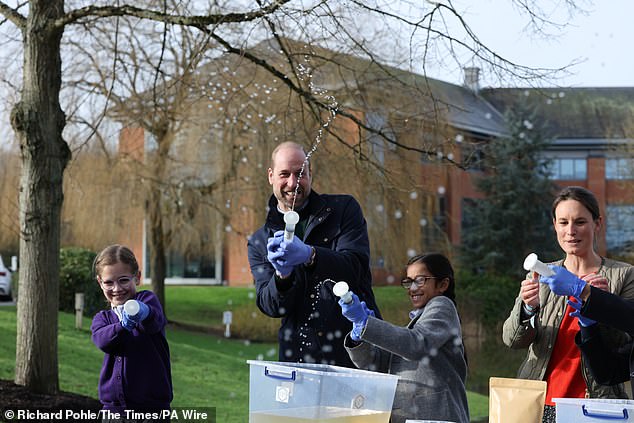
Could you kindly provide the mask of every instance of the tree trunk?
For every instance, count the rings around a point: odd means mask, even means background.
[[[29,4],[29,14],[24,31],[24,59],[23,84],[20,102],[12,110],[11,121],[20,143],[22,167],[20,185],[20,249],[19,296],[18,300],[15,383],[29,387],[32,392],[53,393],[58,391],[58,375],[57,342],[59,276],[60,220],[63,197],[62,187],[64,170],[70,158],[70,151],[61,134],[65,125],[65,116],[59,104],[61,77],[60,43],[63,29],[50,27],[52,21],[63,14],[63,0],[31,0]]]
[[[222,213],[215,211],[214,213],[216,220],[216,226],[214,236],[214,244],[215,266],[215,275],[214,275],[216,283],[223,284],[223,248],[224,223]]]
[[[161,211],[162,199],[162,195],[157,187],[151,187],[147,212],[149,216],[150,228],[149,232],[150,234],[149,244],[150,254],[150,267],[152,283],[152,290],[157,296],[163,308],[165,316],[167,316],[165,297],[165,282],[167,267],[165,238]]]

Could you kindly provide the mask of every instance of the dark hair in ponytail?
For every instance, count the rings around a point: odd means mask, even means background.
[[[437,278],[436,283],[438,283],[446,278],[449,280],[449,284],[443,295],[449,298],[456,305],[455,285],[454,270],[448,258],[439,253],[428,253],[414,256],[407,262],[407,266],[417,263],[423,263],[432,275]]]
[[[438,253],[429,253],[417,255],[408,260],[407,266],[418,263],[424,264],[429,272],[435,277],[437,277],[436,284],[440,283],[445,278],[449,280],[448,288],[444,291],[443,295],[447,297],[456,305],[455,283],[454,270],[448,258],[442,254]],[[468,361],[466,349],[463,337],[462,341],[463,347],[463,353],[465,361],[468,365]],[[461,324],[460,315],[458,318]]]

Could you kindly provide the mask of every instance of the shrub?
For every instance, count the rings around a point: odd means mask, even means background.
[[[456,287],[457,291],[458,303],[468,309],[476,310],[482,321],[488,327],[493,327],[498,325],[506,319],[513,306],[515,299],[519,292],[520,282],[516,277],[495,275],[485,273],[477,274],[466,271],[459,271],[456,276],[457,282]]]
[[[91,316],[100,310],[104,308],[107,304],[99,287],[92,273],[92,264],[97,254],[86,249],[74,247],[60,249],[60,275],[59,298],[59,310],[74,313],[75,309],[75,293],[84,292],[84,315]]]
[[[233,312],[233,324],[231,329],[234,337],[260,342],[277,342],[277,335],[281,323],[281,319],[268,317],[261,312],[254,303],[242,305]]]

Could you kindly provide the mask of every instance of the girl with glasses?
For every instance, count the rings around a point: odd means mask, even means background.
[[[119,245],[111,245],[98,254],[94,263],[94,270],[105,297],[112,307],[108,310],[98,312],[93,319],[91,327],[92,339],[96,346],[105,353],[98,386],[99,397],[104,409],[111,412],[110,416],[117,412],[123,419],[104,419],[104,421],[130,421],[125,419],[125,410],[131,410],[142,413],[155,413],[160,414],[162,410],[169,410],[172,397],[172,386],[169,348],[165,335],[166,320],[159,300],[151,291],[145,290],[137,292],[136,288],[140,283],[141,276],[136,258],[129,248]],[[127,301],[134,301],[138,312],[132,316],[123,308]]]
[[[413,256],[407,263],[407,276],[401,283],[406,290],[413,307],[409,314],[411,321],[404,327],[397,326],[374,317],[372,312],[353,293],[353,300],[349,303],[339,300],[343,315],[353,323],[353,330],[345,337],[344,344],[354,364],[361,369],[385,372],[399,376],[391,418],[391,423],[404,423],[406,419],[415,419],[469,423],[469,416],[465,385],[467,370],[466,360],[462,337],[460,321],[455,304],[455,284],[453,268],[446,256],[436,253]]]

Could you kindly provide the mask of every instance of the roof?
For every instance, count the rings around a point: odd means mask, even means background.
[[[604,141],[630,139],[634,131],[634,87],[616,87],[604,88],[545,88],[537,89],[515,88],[488,88],[481,91],[481,95],[502,113],[517,106],[522,102],[535,107],[537,123],[543,125],[547,137],[560,139]]]
[[[353,98],[346,98],[345,106],[353,108],[358,107],[363,110],[382,108],[404,116],[418,116],[430,120],[436,120],[442,115],[442,121],[459,130],[467,131],[473,134],[486,137],[497,136],[505,133],[504,117],[487,100],[470,89],[383,64],[369,58],[318,47],[287,39],[283,39],[286,48],[291,54],[301,58],[297,62],[308,61],[315,71],[310,74],[318,86],[332,92],[336,96],[344,91],[348,93],[356,91],[357,95]],[[253,50],[273,61],[278,61],[281,56],[279,45],[275,39],[268,39],[255,46]]]
[[[469,131],[478,134],[490,136],[498,136],[506,134],[506,126],[504,120],[503,114],[484,98],[473,91],[465,87],[430,78],[427,78],[433,96],[441,100],[447,107],[448,112],[446,116],[449,123],[456,128]]]

